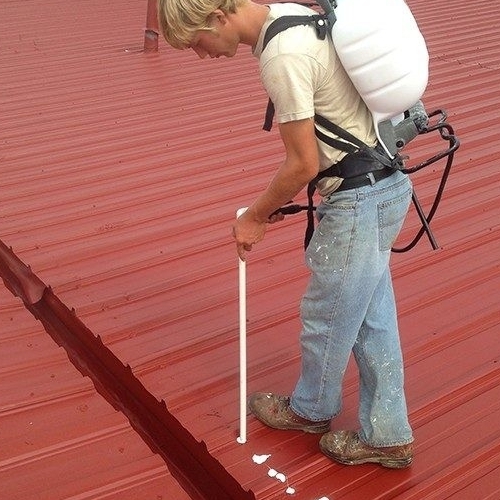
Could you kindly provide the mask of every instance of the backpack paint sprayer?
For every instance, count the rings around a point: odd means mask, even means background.
[[[433,249],[439,248],[429,225],[438,207],[452,165],[454,153],[461,144],[447,121],[446,111],[439,109],[428,114],[420,101],[428,82],[428,67],[429,57],[425,41],[411,12],[404,0],[316,0],[324,13],[310,16],[283,16],[275,20],[268,28],[264,41],[264,49],[271,38],[285,29],[302,24],[313,24],[320,39],[330,36],[340,60],[352,82],[371,113],[378,141],[391,159],[400,160],[400,170],[407,174],[413,173],[447,156],[446,163],[436,195],[427,216],[413,191],[412,199],[422,225],[413,240],[403,248],[393,248],[393,252],[405,252],[414,247],[424,233],[428,236]],[[448,141],[448,147],[430,158],[412,167],[405,167],[400,152],[414,137],[435,131],[439,132],[441,139]],[[316,116],[315,120],[322,119],[321,125],[340,137],[350,147],[344,150],[352,153],[353,147],[370,153],[377,159],[375,150],[363,143],[343,129],[323,118]],[[309,202],[307,206],[289,204],[277,210],[285,215],[308,210],[308,228],[306,232],[306,248],[314,227],[313,207],[312,197],[316,181],[308,190]],[[273,105],[269,101],[264,129],[270,130],[274,111]],[[326,142],[328,138],[319,134],[317,129],[317,136]],[[333,146],[339,148],[337,140]]]

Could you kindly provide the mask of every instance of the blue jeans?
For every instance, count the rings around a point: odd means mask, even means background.
[[[291,398],[291,407],[299,415],[313,421],[327,420],[337,415],[341,410],[342,380],[352,351],[359,369],[360,387],[359,419],[361,424],[360,439],[372,446],[390,446],[406,444],[413,440],[408,418],[404,390],[403,362],[398,331],[396,308],[389,265],[392,246],[403,224],[411,199],[411,183],[407,175],[397,172],[373,185],[334,193],[326,197],[318,207],[317,214],[319,222],[306,252],[306,263],[312,273],[301,304],[302,331],[301,335],[302,367],[301,374]]]

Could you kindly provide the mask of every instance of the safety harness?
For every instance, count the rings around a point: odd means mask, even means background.
[[[445,157],[448,158],[437,193],[429,214],[425,214],[413,189],[412,200],[422,224],[422,227],[412,241],[403,248],[393,248],[392,252],[405,252],[414,247],[425,232],[434,250],[439,248],[429,225],[438,207],[452,165],[454,153],[460,143],[452,128],[446,121],[447,117],[445,111],[438,110],[428,114],[420,102],[416,104],[416,112],[412,113],[411,109],[406,112],[404,120],[390,131],[394,139],[393,158],[379,145],[371,147],[344,129],[319,114],[314,115],[316,137],[333,148],[348,153],[341,161],[320,172],[307,186],[307,206],[290,203],[278,209],[275,213],[292,214],[307,210],[307,224],[303,247],[307,248],[314,231],[314,214],[315,208],[313,198],[318,181],[325,177],[337,177],[343,179],[338,190],[350,189],[366,184],[372,184],[398,170],[406,174],[415,172]],[[434,131],[438,131],[442,139],[449,141],[449,147],[431,158],[411,168],[405,168],[405,158],[398,153],[400,149],[419,134],[425,134]],[[274,36],[291,27],[302,25],[313,25],[319,39],[323,40],[327,37],[331,19],[327,14],[301,15],[282,16],[274,20],[267,29],[263,41],[263,52]],[[274,105],[269,98],[263,128],[266,132],[271,130],[274,116]],[[430,118],[439,116],[437,123],[430,125]],[[322,132],[319,127],[324,129],[337,137],[332,137]]]

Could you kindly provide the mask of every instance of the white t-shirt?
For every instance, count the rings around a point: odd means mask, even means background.
[[[371,115],[342,66],[330,39],[320,40],[313,25],[296,26],[286,29],[271,39],[264,51],[262,49],[265,32],[270,23],[278,17],[285,15],[311,15],[317,12],[297,4],[269,4],[270,11],[253,52],[259,60],[261,80],[275,108],[275,119],[280,123],[311,118],[317,113],[343,128],[370,146],[376,145],[376,138]],[[341,159],[346,153],[333,148],[318,140],[320,170],[324,170]],[[332,135],[323,130],[328,135]]]

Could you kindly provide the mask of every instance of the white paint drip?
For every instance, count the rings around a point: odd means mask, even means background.
[[[271,455],[260,455],[254,454],[252,458],[254,462],[254,463],[259,464],[259,465],[264,463],[269,459]]]
[[[272,478],[275,478],[277,476],[278,472],[274,469],[272,469],[272,468],[268,470],[268,476]]]
[[[284,473],[278,472],[276,469],[268,467],[267,475],[272,478],[276,479],[282,483],[287,483],[287,487],[285,493],[289,495],[295,495],[296,490],[288,484],[287,477]],[[271,456],[270,454],[266,454],[262,455],[254,454],[252,458],[253,462],[259,465],[264,464]],[[328,500],[326,497],[319,500]]]
[[[283,473],[279,473],[276,475],[276,479],[283,483],[287,482],[286,481],[286,477]]]

